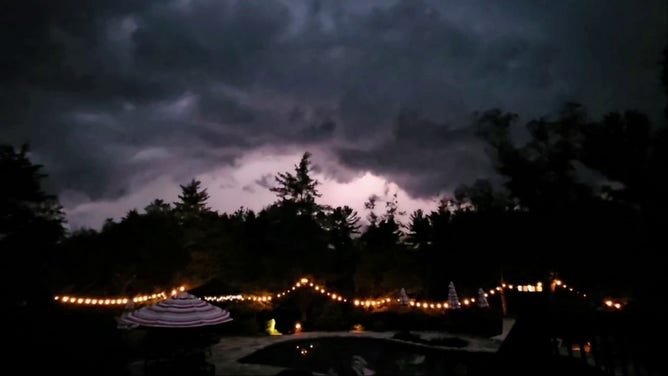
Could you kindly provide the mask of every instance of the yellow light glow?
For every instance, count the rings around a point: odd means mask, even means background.
[[[543,288],[541,284],[540,284],[536,287],[536,291],[541,292],[543,291]]]
[[[359,305],[359,300],[354,300],[354,305],[357,306]]]
[[[309,286],[312,287],[314,286],[313,283],[309,283]]]
[[[442,305],[439,303],[438,302],[436,306],[438,309],[442,308]]]
[[[475,302],[475,299],[473,298],[469,299],[472,301],[470,302]]]
[[[444,308],[449,308],[449,304],[448,303],[444,303]]]
[[[512,290],[513,289],[513,285],[508,285],[508,288]]]
[[[98,300],[96,299],[92,299],[91,303],[94,304],[92,305],[98,304]]]
[[[70,297],[64,296],[62,301],[64,302],[68,302],[69,298]]]
[[[490,294],[493,295],[495,294],[495,291],[494,290],[490,290]]]
[[[614,306],[616,309],[621,309],[621,304],[619,303],[615,303]]]
[[[605,303],[606,306],[611,307],[613,304],[614,303],[610,300],[606,300]]]
[[[84,300],[85,304],[90,304],[91,300],[92,299],[88,299],[88,298]]]
[[[104,302],[105,306],[106,305],[110,304],[110,300],[108,299],[107,298]]]
[[[562,281],[560,280],[556,280],[555,282],[557,286],[561,286],[562,285]]]
[[[59,300],[59,296],[54,296],[54,300],[58,301]]]
[[[79,304],[83,303],[84,299],[80,298],[77,300],[78,305]]]
[[[435,306],[433,303],[429,305],[430,308],[434,308]]]
[[[185,287],[184,286],[180,286],[179,289],[181,292],[185,291]]]
[[[414,306],[415,304],[416,303],[412,301],[408,304],[410,304],[410,306]]]
[[[298,281],[295,286],[296,287],[300,287],[301,285]]]
[[[506,284],[505,283],[501,285],[503,289],[504,288],[506,287]]]
[[[468,299],[465,299],[463,303],[466,305],[468,305],[470,303]]]
[[[417,307],[421,307],[421,303],[418,302],[416,305]]]

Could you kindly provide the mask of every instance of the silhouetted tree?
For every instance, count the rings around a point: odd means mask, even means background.
[[[317,187],[320,183],[311,177],[312,170],[311,161],[311,154],[305,151],[298,165],[294,166],[294,174],[288,172],[278,173],[275,179],[279,186],[270,188],[271,191],[276,193],[279,198],[284,202],[290,203],[296,207],[298,215],[306,214],[313,215],[317,213],[321,208],[314,200],[322,195],[318,192]]]
[[[144,209],[147,214],[165,214],[171,212],[172,208],[171,204],[164,202],[164,200],[160,199],[156,199],[153,201],[148,205]]]
[[[329,240],[326,262],[324,269],[326,270],[332,281],[337,287],[350,292],[354,289],[353,282],[353,278],[357,262],[356,257],[355,238],[359,232],[360,227],[359,223],[360,219],[356,211],[347,206],[333,208],[327,216],[326,221],[326,228]]]
[[[414,249],[421,252],[426,252],[432,243],[432,228],[428,217],[424,213],[422,209],[418,209],[412,213],[409,220],[408,231],[406,242]]]
[[[186,221],[194,219],[211,210],[207,206],[207,200],[210,198],[205,188],[201,188],[201,182],[197,180],[193,179],[190,183],[180,186],[182,191],[179,196],[179,201],[174,203],[174,209],[180,219]]]
[[[62,210],[55,196],[45,193],[42,188],[42,180],[47,176],[41,172],[42,166],[33,164],[29,157],[29,149],[26,144],[17,150],[13,146],[0,145],[0,175],[2,179],[0,186],[0,247],[3,257],[1,276],[4,286],[11,286],[6,289],[5,296],[6,304],[13,309],[20,306],[27,307],[37,304],[51,301],[48,287],[49,265],[53,263],[55,246],[62,240],[65,232],[63,227],[64,219]]]

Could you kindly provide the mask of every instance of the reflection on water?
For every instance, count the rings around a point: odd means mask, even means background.
[[[241,359],[240,362],[262,364],[305,370],[316,374],[329,375],[399,375],[441,375],[445,374],[464,375],[483,375],[493,360],[493,354],[431,348],[383,339],[351,337],[325,337],[327,338],[304,339],[282,342],[268,346]]]

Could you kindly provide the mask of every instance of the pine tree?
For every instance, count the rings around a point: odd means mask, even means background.
[[[310,159],[311,155],[309,152],[305,152],[299,164],[294,167],[295,174],[289,172],[279,173],[275,178],[278,185],[269,189],[270,191],[275,192],[280,199],[284,203],[295,205],[298,214],[308,214],[312,215],[318,212],[321,208],[314,200],[322,195],[316,190],[320,182],[311,177],[312,167]]]
[[[174,203],[176,212],[181,220],[187,220],[195,218],[204,213],[210,211],[206,204],[209,197],[206,189],[202,189],[200,181],[194,179],[186,185],[180,185],[182,192],[179,196],[179,201]]]
[[[54,262],[56,246],[61,242],[64,236],[64,214],[56,197],[48,194],[42,188],[43,178],[47,177],[42,172],[42,166],[33,164],[29,157],[29,149],[27,145],[17,150],[12,146],[0,145],[0,248],[3,259],[0,268],[3,286],[12,286],[5,290],[4,299],[7,307],[11,309],[19,307],[28,308],[51,301],[49,294],[49,265]]]

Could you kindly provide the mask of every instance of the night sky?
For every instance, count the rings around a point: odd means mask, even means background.
[[[665,100],[659,80],[661,52],[666,46],[666,0],[426,1],[349,1],[98,0],[0,1],[0,143],[31,143],[33,160],[45,165],[50,192],[58,194],[71,226],[99,227],[107,216],[117,218],[133,208],[142,208],[155,198],[175,201],[180,185],[199,178],[210,194],[210,207],[229,212],[243,206],[258,210],[276,199],[269,189],[277,172],[291,169],[305,150],[311,150],[323,196],[320,202],[362,208],[367,196],[398,193],[400,206],[407,210],[433,207],[437,197],[479,177],[493,177],[492,164],[472,130],[472,113],[496,107],[521,114],[523,120],[556,112],[567,100],[583,103],[594,117],[611,110],[638,109],[660,123]]]

